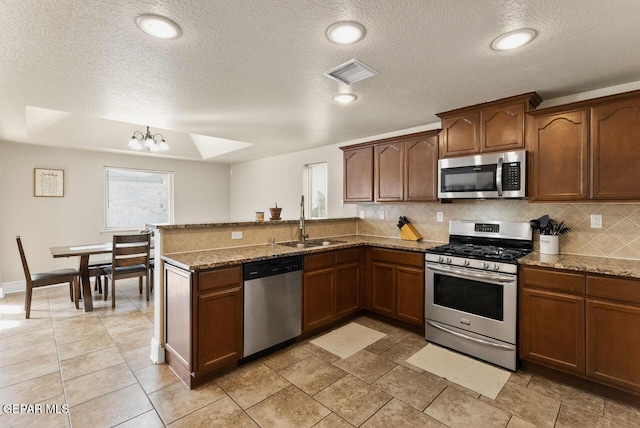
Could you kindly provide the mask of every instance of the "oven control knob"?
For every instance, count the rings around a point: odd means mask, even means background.
[[[464,260],[463,264],[465,265],[463,266],[469,266],[470,263],[469,260]]]
[[[449,264],[453,263],[452,262],[452,259],[449,257],[446,258],[446,263]]]
[[[489,263],[485,262],[482,262],[481,267],[484,269],[488,269],[489,267]]]
[[[500,268],[498,264],[494,264],[492,268],[493,268],[494,271],[500,270],[498,269]]]
[[[441,256],[439,256],[437,261],[440,263],[444,262],[444,258]]]

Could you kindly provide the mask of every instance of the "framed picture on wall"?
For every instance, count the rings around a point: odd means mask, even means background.
[[[64,197],[64,170],[54,169],[34,168],[34,197]]]

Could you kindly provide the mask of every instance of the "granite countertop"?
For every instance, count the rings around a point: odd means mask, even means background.
[[[146,224],[145,228],[163,230],[184,229],[213,228],[248,226],[259,226],[266,225],[270,226],[288,224],[299,224],[299,219],[283,219],[281,220],[249,221],[224,222],[208,223],[197,223],[175,224],[162,223],[156,224]],[[321,223],[336,222],[348,220],[359,220],[359,217],[340,217],[338,218],[327,218],[305,219],[305,223]]]
[[[533,252],[519,259],[519,264],[526,265],[552,268],[579,271],[589,273],[593,273],[635,278],[640,278],[640,260],[623,259],[600,257],[562,254],[556,255],[542,254],[538,252]]]
[[[335,250],[363,246],[370,246],[382,248],[420,252],[424,253],[428,249],[442,244],[442,242],[426,241],[409,241],[393,238],[388,238],[358,235],[351,235],[326,238],[332,240],[341,241],[341,243],[325,246],[302,249],[289,247],[277,244],[273,245],[269,244],[197,251],[190,252],[170,253],[162,256],[163,260],[175,266],[188,270],[199,270],[223,267],[249,262],[293,255],[310,254],[331,250]]]

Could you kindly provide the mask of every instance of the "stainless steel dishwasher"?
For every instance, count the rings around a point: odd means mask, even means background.
[[[244,264],[243,274],[244,280],[244,335],[243,358],[287,344],[301,334],[301,305],[303,256],[291,256]]]

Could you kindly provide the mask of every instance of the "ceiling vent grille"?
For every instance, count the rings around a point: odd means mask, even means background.
[[[333,68],[323,73],[326,76],[341,83],[348,85],[350,85],[354,83],[379,74],[379,73],[359,61],[353,58],[352,60]]]

